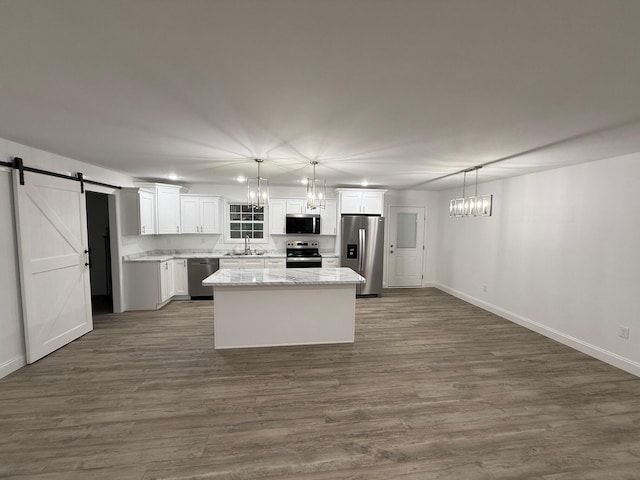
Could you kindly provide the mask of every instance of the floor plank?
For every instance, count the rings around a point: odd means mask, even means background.
[[[93,332],[41,360],[0,380],[0,478],[41,480],[111,478],[138,480],[161,479],[371,480],[488,479],[528,478],[537,480],[602,479],[640,479],[640,379],[434,289],[387,290],[381,298],[357,299],[356,344],[214,351],[211,301],[174,302],[159,311],[96,315]]]

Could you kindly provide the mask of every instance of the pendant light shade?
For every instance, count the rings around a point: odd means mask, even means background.
[[[316,179],[316,169],[317,161],[311,161],[310,163],[313,167],[313,178],[307,178],[307,209],[325,209],[326,189],[326,180]]]
[[[257,166],[257,177],[247,178],[247,204],[254,208],[262,208],[268,205],[269,199],[269,184],[268,179],[261,177],[261,164],[263,163],[263,159],[255,159]]]

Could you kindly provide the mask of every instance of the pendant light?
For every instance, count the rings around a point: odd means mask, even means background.
[[[326,191],[326,180],[316,179],[316,166],[319,162],[314,160],[309,163],[313,166],[313,178],[307,178],[307,209],[313,210],[318,208],[323,209],[325,208]]]
[[[254,159],[257,164],[257,177],[247,178],[247,204],[253,208],[262,208],[268,205],[269,197],[269,186],[268,179],[261,177],[261,164],[263,163],[263,159]]]

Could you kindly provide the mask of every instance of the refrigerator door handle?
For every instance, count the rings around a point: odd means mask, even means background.
[[[366,229],[359,229],[359,243],[358,247],[359,253],[359,272],[361,275],[364,270],[365,264],[365,256],[366,234]]]

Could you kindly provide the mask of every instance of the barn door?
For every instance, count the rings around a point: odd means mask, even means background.
[[[92,330],[90,283],[87,248],[86,205],[84,196],[80,191],[80,183],[70,180],[28,172],[24,172],[24,185],[20,185],[17,169],[14,173],[14,192],[18,241],[24,328],[26,343],[27,362],[32,363]]]

